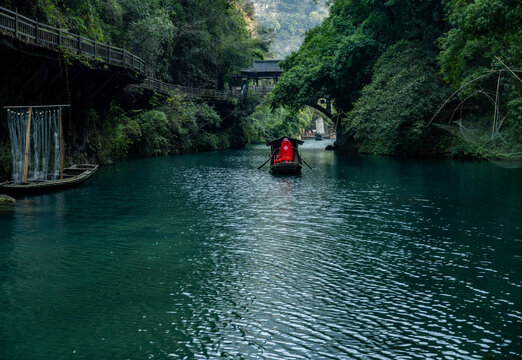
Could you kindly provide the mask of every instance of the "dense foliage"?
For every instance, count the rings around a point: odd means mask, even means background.
[[[443,74],[448,82],[455,88],[459,88],[463,81],[468,81],[495,67],[502,66],[496,58],[501,59],[504,63],[519,69],[522,67],[522,2],[515,0],[447,0],[447,6],[448,18],[452,28],[440,38],[441,50],[439,58]]]
[[[255,109],[244,121],[243,127],[249,143],[262,143],[272,139],[284,136],[291,136],[296,137],[300,135],[301,129],[308,125],[311,121],[311,113],[308,109],[304,109],[298,112],[291,111],[282,107],[273,110],[270,105],[270,95],[260,100],[259,105]]]
[[[458,118],[457,123],[461,137],[483,156],[489,159],[518,166],[522,165],[522,41],[522,2],[514,0],[487,0],[464,1],[448,0],[447,5],[449,22],[453,28],[440,39],[441,52],[439,58],[443,76],[454,89],[458,89],[457,95],[461,101],[459,109],[463,115]]]
[[[522,23],[520,2],[513,0],[433,0],[420,2],[412,0],[396,0],[383,2],[359,0],[332,0],[330,14],[321,25],[308,32],[300,49],[287,58],[281,65],[285,71],[274,92],[272,107],[284,106],[294,110],[307,106],[315,106],[320,98],[332,99],[337,115],[343,118],[344,131],[355,137],[362,151],[392,154],[420,154],[442,150],[441,141],[425,141],[437,132],[427,124],[436,112],[439,120],[463,120],[450,115],[457,106],[458,116],[477,123],[477,128],[498,128],[487,135],[493,140],[498,134],[498,142],[507,142],[510,153],[516,154],[522,137],[520,113],[521,94],[520,68],[522,64]],[[449,87],[460,90],[438,114],[437,109],[449,94]],[[480,154],[485,155],[485,142],[481,142]],[[476,132],[465,140],[481,137]],[[443,77],[448,84],[441,82]]]
[[[253,25],[253,3],[249,0],[215,0],[211,1],[187,0],[0,0],[0,6],[15,9],[21,14],[96,40],[124,48],[143,58],[148,65],[148,75],[173,83],[198,87],[224,88],[235,77],[241,68],[251,65],[253,59],[262,58],[268,49],[269,38],[256,34]],[[130,110],[115,102],[108,108],[97,107],[81,114],[75,114],[78,124],[66,145],[68,161],[95,161],[102,164],[129,156],[146,156],[220,149],[246,144],[246,137],[241,128],[241,121],[232,116],[225,120],[208,104],[175,96],[166,100],[154,101],[141,110]],[[7,138],[0,137],[0,175],[2,179],[8,177],[11,159]]]
[[[132,156],[158,156],[188,152],[217,150],[228,148],[234,145],[233,137],[235,136],[233,128],[223,128],[221,118],[212,107],[204,103],[198,103],[176,96],[172,96],[151,110],[141,110],[125,113],[120,107],[113,103],[110,110],[106,113],[100,115],[92,110],[88,115],[91,128],[88,135],[89,153],[96,154],[96,162],[104,164],[109,163],[114,160]]]
[[[144,58],[152,65],[151,72],[161,79],[186,85],[224,87],[241,67],[249,65],[254,58],[261,58],[268,51],[270,34],[266,27],[273,28],[278,35],[276,52],[283,54],[300,41],[296,35],[329,14],[320,25],[308,31],[300,48],[281,63],[284,72],[271,97],[263,101],[253,114],[239,122],[249,139],[254,142],[282,134],[295,134],[301,126],[299,112],[308,106],[321,110],[317,105],[319,99],[331,100],[334,109],[328,114],[360,151],[389,154],[424,154],[447,150],[441,131],[430,126],[433,114],[437,114],[435,121],[454,124],[462,138],[475,149],[470,153],[492,158],[506,155],[522,159],[522,46],[522,4],[516,0],[397,0],[379,1],[357,0],[330,0],[328,12],[320,1],[226,0],[207,1],[191,0],[0,0],[0,6],[17,7],[20,12],[99,40],[123,46]],[[184,103],[183,108],[157,108],[115,123],[99,114],[99,122],[110,128],[97,137],[93,135],[90,143],[102,153],[104,148],[116,157],[121,153],[162,154],[186,150],[172,145],[182,138],[191,143],[185,133],[198,134],[206,145],[187,145],[189,149],[222,147],[222,142],[211,134],[220,128],[208,109],[201,104]],[[254,7],[262,27],[254,27]],[[112,143],[103,145],[105,134],[111,134]],[[445,103],[452,89],[458,91]],[[188,119],[207,114],[195,122]]]
[[[0,144],[0,182],[10,179],[10,175],[12,170],[12,161],[11,156],[10,145],[5,141],[1,141]]]
[[[439,0],[431,0],[420,3],[412,0],[402,0],[383,2],[370,2],[361,0],[347,1],[333,1],[330,11],[330,16],[318,27],[308,32],[299,51],[287,58],[281,65],[285,71],[275,91],[274,105],[284,105],[296,108],[317,103],[318,98],[325,97],[333,99],[337,110],[342,114],[350,110],[355,100],[359,97],[361,88],[370,82],[373,64],[387,47],[400,39],[433,41],[443,32],[443,11]]]
[[[269,45],[265,40],[253,38],[247,27],[249,3],[244,1],[224,0],[203,1],[195,0],[59,0],[0,0],[0,5],[7,7],[17,7],[20,12],[82,35],[125,48],[146,60],[150,67],[151,74],[163,80],[187,85],[223,88],[226,82],[242,68],[250,64],[254,58],[261,58]]]
[[[275,35],[275,40],[270,48],[273,58],[282,59],[294,51],[297,51],[302,41],[302,35],[309,29],[319,25],[328,14],[324,1],[310,0],[287,0],[283,1],[273,0],[255,0],[256,18],[259,24],[273,31]]]
[[[431,48],[420,42],[401,41],[387,49],[379,59],[374,67],[374,72],[371,83],[362,89],[361,97],[355,102],[353,109],[345,119],[345,125],[353,131],[355,140],[360,142],[360,151],[381,154],[420,154],[433,151],[437,144],[441,150],[438,140],[433,138],[433,132],[440,133],[439,129],[431,127],[427,128],[428,122],[439,106],[450,94],[449,90],[437,73],[436,54]]]

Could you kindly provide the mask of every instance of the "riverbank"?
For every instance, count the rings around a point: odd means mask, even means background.
[[[119,107],[113,107],[101,122],[102,126],[97,128],[98,131],[87,135],[90,148],[94,152],[99,163],[104,164],[119,159],[129,157],[158,156],[191,152],[208,151],[226,149],[245,145],[246,139],[241,133],[241,128],[235,125],[238,121],[234,113],[228,115],[227,119],[217,112],[215,108],[203,102],[195,102],[176,96],[172,96],[147,109],[124,112]],[[98,121],[97,114],[92,114],[94,122]]]
[[[218,113],[216,109],[207,103],[193,101],[177,96],[166,98],[151,98],[148,108],[136,110],[125,108],[113,101],[106,111],[90,109],[83,115],[65,121],[65,165],[77,163],[93,163],[104,165],[130,157],[145,157],[228,149],[242,147],[246,144],[247,140],[242,127],[241,114],[234,108],[228,109],[228,113]],[[10,179],[12,166],[7,124],[2,124],[4,137],[0,141],[0,179]]]

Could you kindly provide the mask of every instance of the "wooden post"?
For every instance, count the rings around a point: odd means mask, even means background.
[[[97,43],[95,39],[94,44],[94,58],[96,58],[97,54]]]
[[[63,179],[64,157],[64,152],[63,137],[62,116],[62,107],[60,107],[59,110],[59,137],[60,157],[60,179]]]
[[[38,46],[39,40],[39,27],[38,18],[36,18],[35,27],[35,41]]]
[[[15,12],[15,39],[18,35],[18,10],[16,7]]]
[[[62,35],[61,26],[59,26],[58,29],[58,46],[61,46],[62,44]]]
[[[111,61],[111,49],[110,42],[109,42],[107,47],[108,51],[108,63],[112,62]]]
[[[81,48],[81,35],[77,35],[77,40],[78,42],[77,47],[77,51],[80,56],[82,51]]]
[[[22,182],[27,184],[28,168],[29,155],[30,137],[31,121],[32,111],[32,107],[29,107],[28,113],[28,117],[26,135],[25,152],[24,163],[23,178]]]

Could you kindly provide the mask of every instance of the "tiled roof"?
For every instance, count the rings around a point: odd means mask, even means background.
[[[243,69],[242,72],[257,73],[282,73],[282,71],[279,65],[280,60],[265,60],[261,61],[255,61],[253,62],[253,66],[247,69]]]

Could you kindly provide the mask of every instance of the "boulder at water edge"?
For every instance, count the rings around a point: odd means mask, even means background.
[[[0,194],[0,205],[14,205],[16,202],[17,201],[13,198],[9,196]]]

